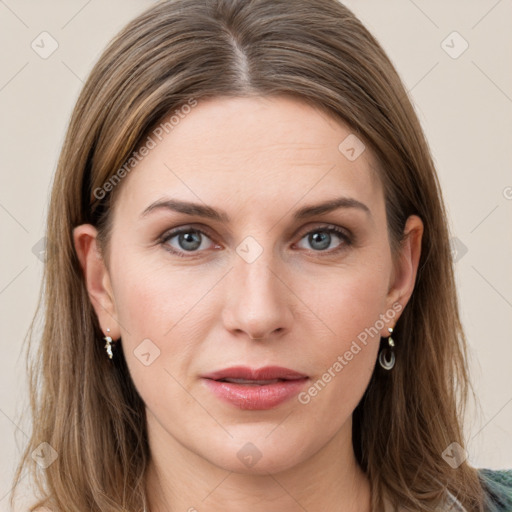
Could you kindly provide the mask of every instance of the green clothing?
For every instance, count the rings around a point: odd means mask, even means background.
[[[481,481],[487,494],[488,500],[486,507],[486,512],[512,512],[512,470],[492,470],[484,468],[477,469],[478,470]]]

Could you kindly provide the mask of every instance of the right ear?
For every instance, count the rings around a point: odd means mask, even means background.
[[[115,340],[121,337],[119,325],[117,319],[117,314],[114,296],[109,273],[98,246],[97,239],[97,229],[90,224],[84,224],[74,228],[73,233],[73,239],[76,253],[81,266],[88,294],[99,321],[102,330],[106,335],[108,327],[110,330],[109,335]]]

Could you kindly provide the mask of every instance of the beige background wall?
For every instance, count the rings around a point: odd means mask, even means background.
[[[470,346],[474,384],[482,406],[481,413],[467,424],[469,459],[477,467],[512,468],[512,39],[512,2],[508,0],[451,1],[439,0],[351,0],[346,2],[371,30],[390,55],[411,94],[432,149],[449,210],[457,262],[456,269],[463,319]],[[6,510],[11,473],[31,425],[18,419],[27,402],[23,359],[20,349],[36,304],[42,265],[37,256],[37,245],[42,237],[50,185],[70,112],[86,75],[110,38],[130,19],[152,3],[148,0],[45,0],[0,0],[0,47],[1,177],[0,200],[1,248],[0,301],[1,320],[0,395],[0,510]],[[53,44],[59,45],[48,57]]]

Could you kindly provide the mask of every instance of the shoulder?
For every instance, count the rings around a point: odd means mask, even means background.
[[[485,468],[480,468],[478,471],[479,476],[487,495],[488,501],[488,508],[489,512],[508,512],[512,510],[512,470],[493,470]]]

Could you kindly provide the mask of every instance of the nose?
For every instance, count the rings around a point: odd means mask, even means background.
[[[227,277],[226,284],[226,299],[223,311],[223,319],[226,329],[240,337],[243,332],[249,339],[258,340],[264,340],[283,335],[290,330],[293,323],[294,295],[286,284],[283,272],[272,259],[271,251],[264,251],[258,258],[250,263],[236,255],[234,267]]]

